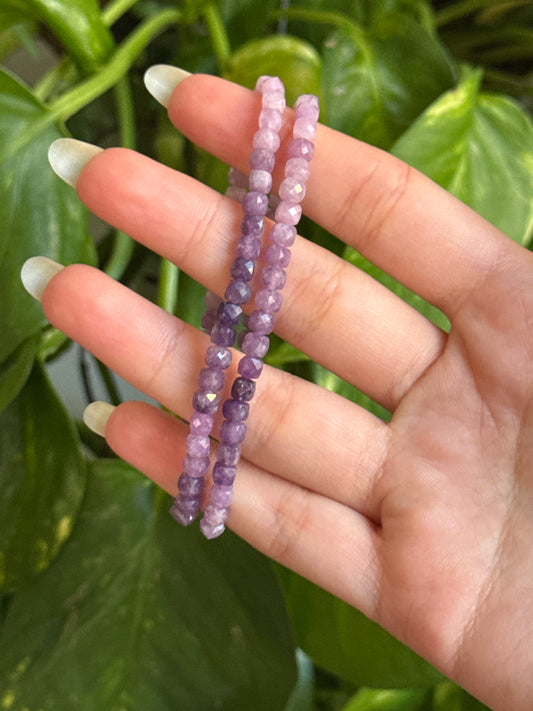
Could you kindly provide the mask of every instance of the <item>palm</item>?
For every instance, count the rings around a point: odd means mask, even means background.
[[[495,647],[516,653],[526,621],[502,613],[522,607],[532,569],[527,566],[533,535],[530,519],[533,468],[528,433],[533,425],[528,365],[532,345],[528,330],[533,314],[531,255],[419,175],[389,157],[324,128],[319,134],[306,210],[309,215],[447,313],[453,325],[449,338],[399,299],[348,264],[302,240],[295,247],[279,334],[395,412],[389,426],[334,394],[269,368],[263,373],[252,412],[229,525],[251,543],[359,608],[476,694],[504,705],[485,677]],[[93,270],[74,266],[54,278],[42,301],[50,320],[96,353],[103,361],[168,407],[187,418],[204,337]],[[81,198],[95,211],[221,293],[225,279],[221,266],[230,259],[227,238],[238,226],[238,209],[195,182],[127,151],[107,151],[87,165],[77,185]],[[249,116],[258,110],[252,93],[213,79],[197,77],[185,81],[173,95],[169,114],[184,133],[236,167],[246,169],[246,145],[234,113]],[[107,439],[117,452],[173,493],[176,486],[176,462],[183,455],[186,428],[162,411],[136,402],[120,406],[108,422]],[[507,669],[494,679],[500,695]],[[520,649],[525,670],[530,661]]]

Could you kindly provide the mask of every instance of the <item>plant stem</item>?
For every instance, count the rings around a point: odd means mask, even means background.
[[[115,0],[112,2],[108,3],[106,7],[102,10],[101,14],[103,22],[109,27],[113,24],[132,7],[139,1],[137,0]]]
[[[500,2],[493,0],[462,0],[438,10],[435,14],[435,18],[436,26],[439,27],[476,11],[487,7],[494,8],[495,5],[502,4],[500,5],[508,4],[508,0]]]
[[[111,372],[107,366],[97,359],[94,358],[99,371],[105,386],[111,402],[114,406],[118,406],[121,402],[121,398],[119,394]]]
[[[231,48],[228,37],[217,6],[213,3],[207,3],[203,10],[203,13],[208,29],[211,40],[217,59],[221,73],[223,73],[231,55]]]
[[[179,271],[178,267],[168,260],[162,257],[160,265],[160,271],[157,300],[157,304],[166,311],[173,314],[177,305],[177,299],[179,275]]]
[[[271,12],[270,17],[277,20],[284,18],[306,21],[311,23],[320,24],[330,24],[339,28],[344,27],[349,27],[358,26],[352,19],[341,13],[330,11],[315,10],[306,8],[290,8]]]

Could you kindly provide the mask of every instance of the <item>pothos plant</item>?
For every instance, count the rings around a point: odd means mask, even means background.
[[[112,457],[65,409],[46,376],[47,364],[71,344],[44,321],[42,310],[20,287],[20,267],[28,256],[45,255],[63,263],[86,262],[152,296],[161,306],[198,325],[199,286],[169,263],[134,245],[127,235],[110,230],[96,246],[88,231],[88,214],[73,191],[53,175],[45,158],[49,144],[64,134],[101,144],[134,147],[217,188],[224,188],[226,168],[191,145],[170,126],[165,114],[141,88],[141,76],[148,65],[159,61],[224,76],[249,87],[263,73],[280,75],[291,99],[307,90],[321,95],[324,123],[394,153],[430,176],[523,245],[529,246],[533,222],[533,126],[528,112],[533,100],[533,9],[530,1],[470,0],[432,4],[425,0],[297,0],[282,10],[274,0],[113,0],[101,8],[96,0],[3,0],[0,9],[0,57],[8,59],[15,46],[34,54],[37,41],[47,43],[57,55],[56,64],[31,87],[7,69],[0,70],[0,320],[3,337],[0,343],[0,708],[16,711],[88,709],[310,711],[314,709],[440,711],[482,708],[480,704],[358,612],[289,571],[278,569],[230,533],[209,544],[194,530],[179,530],[167,515],[169,499],[132,468]],[[390,414],[289,345],[276,340],[269,361],[343,394],[386,419]],[[361,267],[446,329],[445,316],[309,221],[302,232]],[[118,400],[112,374],[99,365],[112,402]],[[156,288],[149,277],[158,265]]]

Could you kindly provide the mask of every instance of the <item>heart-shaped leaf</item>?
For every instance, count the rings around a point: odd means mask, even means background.
[[[0,413],[14,399],[25,383],[30,373],[37,349],[38,341],[38,336],[31,336],[21,342],[17,348],[0,364]]]

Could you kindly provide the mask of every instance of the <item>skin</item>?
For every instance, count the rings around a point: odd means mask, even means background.
[[[452,323],[449,336],[363,273],[300,236],[295,243],[277,333],[394,412],[389,425],[337,395],[288,374],[265,366],[250,415],[228,526],[257,548],[357,607],[495,710],[531,708],[533,615],[529,597],[533,580],[533,399],[532,388],[533,256],[426,178],[388,154],[319,125],[304,212],[445,313]],[[240,207],[196,181],[129,150],[112,148],[94,157],[83,170],[76,187],[82,200],[94,212],[177,265],[219,294],[224,290],[240,221]],[[191,398],[208,338],[91,267],[72,264],[52,279],[43,295],[43,307],[50,321],[143,391],[187,419]],[[260,107],[257,95],[220,79],[198,75],[185,79],[170,97],[169,114],[176,127],[200,146],[245,171]],[[118,407],[107,422],[106,439],[116,452],[174,495],[188,427],[160,409],[132,401]],[[286,112],[280,162],[289,140],[291,111]]]

